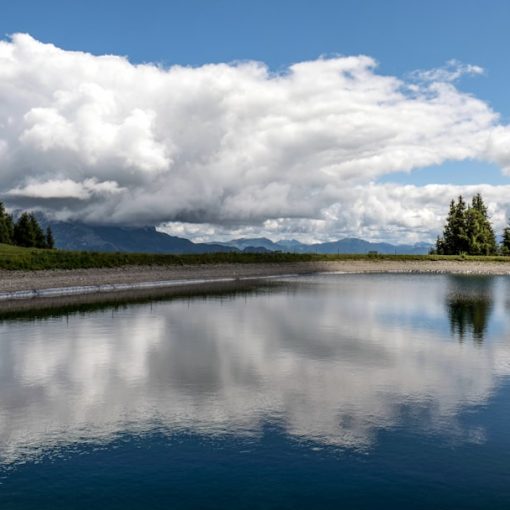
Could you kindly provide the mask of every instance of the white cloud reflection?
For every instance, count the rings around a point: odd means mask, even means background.
[[[33,322],[1,324],[0,363],[0,451],[5,463],[62,445],[91,441],[110,441],[122,432],[146,432],[159,427],[171,434],[184,430],[205,434],[259,434],[264,423],[275,420],[292,436],[329,445],[352,448],[368,448],[375,443],[377,431],[402,424],[402,407],[415,416],[413,425],[423,433],[438,433],[465,441],[483,441],[483,428],[466,428],[457,418],[466,407],[485,404],[497,387],[499,378],[510,374],[510,348],[504,341],[510,327],[502,306],[507,280],[496,279],[492,323],[497,325],[490,342],[483,345],[467,339],[462,344],[450,337],[446,306],[451,285],[445,277],[329,277],[319,289],[316,281],[272,293],[232,298],[168,302],[90,314]]]

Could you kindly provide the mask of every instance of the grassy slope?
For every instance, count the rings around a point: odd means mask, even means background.
[[[265,263],[342,260],[463,260],[510,262],[510,258],[504,257],[444,256],[430,255],[342,255],[299,254],[283,253],[253,254],[245,253],[225,253],[178,255],[164,254],[106,253],[63,251],[65,250],[47,250],[28,248],[23,248],[0,244],[0,269],[13,270],[70,269],[110,267],[116,267],[130,265],[156,265],[160,266],[194,264],[241,263]]]

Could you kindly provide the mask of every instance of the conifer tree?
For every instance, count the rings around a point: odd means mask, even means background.
[[[436,250],[438,254],[452,255],[454,254],[467,253],[469,248],[468,243],[466,219],[466,204],[461,194],[458,198],[457,203],[452,199],[449,212],[445,225],[442,237],[438,238],[436,245]]]
[[[54,249],[55,245],[54,238],[51,227],[49,225],[46,230],[46,248],[50,249]]]
[[[19,246],[26,247],[33,247],[35,244],[35,240],[34,233],[32,228],[32,224],[29,213],[25,212],[21,214],[21,215],[14,226],[14,230],[13,235],[14,244]]]
[[[34,242],[33,246],[39,248],[46,248],[46,237],[37,220],[34,214],[29,214],[30,228],[32,231]]]
[[[480,193],[473,197],[472,202],[466,213],[466,223],[468,242],[468,248],[467,253],[474,255],[491,255],[497,253],[497,247],[495,235],[491,224],[488,217],[488,212]]]
[[[452,199],[448,216],[444,227],[443,236],[438,238],[436,242],[436,253],[441,254],[452,255],[464,253],[474,255],[489,255],[497,253],[497,245],[493,229],[488,216],[487,208],[479,192],[473,198],[471,204],[467,207],[462,196],[459,196],[457,202]]]
[[[25,212],[23,212],[14,226],[13,233],[13,240],[14,244],[24,247],[46,248],[47,239],[34,214]]]
[[[505,255],[510,255],[510,226],[508,226],[504,229],[503,233],[501,246],[501,250],[504,256]]]
[[[0,243],[8,244],[12,244],[13,240],[13,226],[12,217],[6,213],[4,206],[2,202],[0,202]]]

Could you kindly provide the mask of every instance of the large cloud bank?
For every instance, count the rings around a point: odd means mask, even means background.
[[[175,222],[174,227],[189,235],[215,235],[231,231],[263,231],[267,233],[322,238],[349,232],[367,237],[406,238],[429,236],[442,223],[445,207],[452,195],[467,189],[451,186],[408,187],[376,183],[385,174],[471,158],[494,162],[510,174],[510,128],[499,123],[497,114],[484,102],[457,89],[451,81],[464,73],[481,73],[480,67],[450,63],[446,69],[413,73],[407,81],[376,73],[376,62],[367,56],[341,57],[299,63],[276,75],[260,63],[215,64],[194,68],[176,66],[166,69],[153,65],[133,65],[126,58],[67,51],[40,42],[22,33],[0,43],[0,197],[10,205],[40,208],[56,218],[139,225]],[[496,222],[503,223],[509,186],[484,186]]]

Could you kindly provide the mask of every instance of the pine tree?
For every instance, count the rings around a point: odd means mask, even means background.
[[[505,255],[510,255],[510,226],[508,226],[504,229],[503,233],[501,250],[504,256]]]
[[[2,202],[0,202],[0,243],[8,244],[12,244],[13,240],[13,226],[12,217],[6,213],[4,206]]]
[[[462,196],[459,196],[456,204],[453,199],[450,205],[449,213],[444,227],[443,236],[438,238],[436,242],[436,253],[441,254],[452,255],[464,253],[474,255],[489,255],[497,253],[497,245],[493,229],[488,216],[487,208],[479,192],[473,197],[472,202],[467,208]]]
[[[34,233],[32,227],[32,223],[30,219],[30,214],[26,212],[21,214],[18,220],[14,226],[13,238],[14,244],[19,246],[26,247],[33,247],[35,244],[35,240]]]
[[[34,214],[25,212],[23,212],[14,226],[13,233],[13,241],[15,245],[26,247],[46,248],[47,241],[46,237],[37,220]]]
[[[497,246],[494,231],[488,217],[488,211],[479,192],[473,197],[472,202],[466,213],[466,222],[468,242],[468,253],[474,255],[491,255],[497,253]]]
[[[51,227],[49,225],[46,230],[46,248],[50,249],[54,249],[55,245],[54,239]]]
[[[34,247],[41,248],[46,248],[46,237],[37,220],[34,214],[29,214],[30,225],[30,229],[32,230],[34,241]]]
[[[451,201],[449,213],[445,225],[442,237],[438,238],[436,245],[436,250],[438,254],[452,255],[454,254],[467,253],[469,248],[467,232],[466,215],[466,205],[462,196],[460,195],[456,204],[454,200]]]

